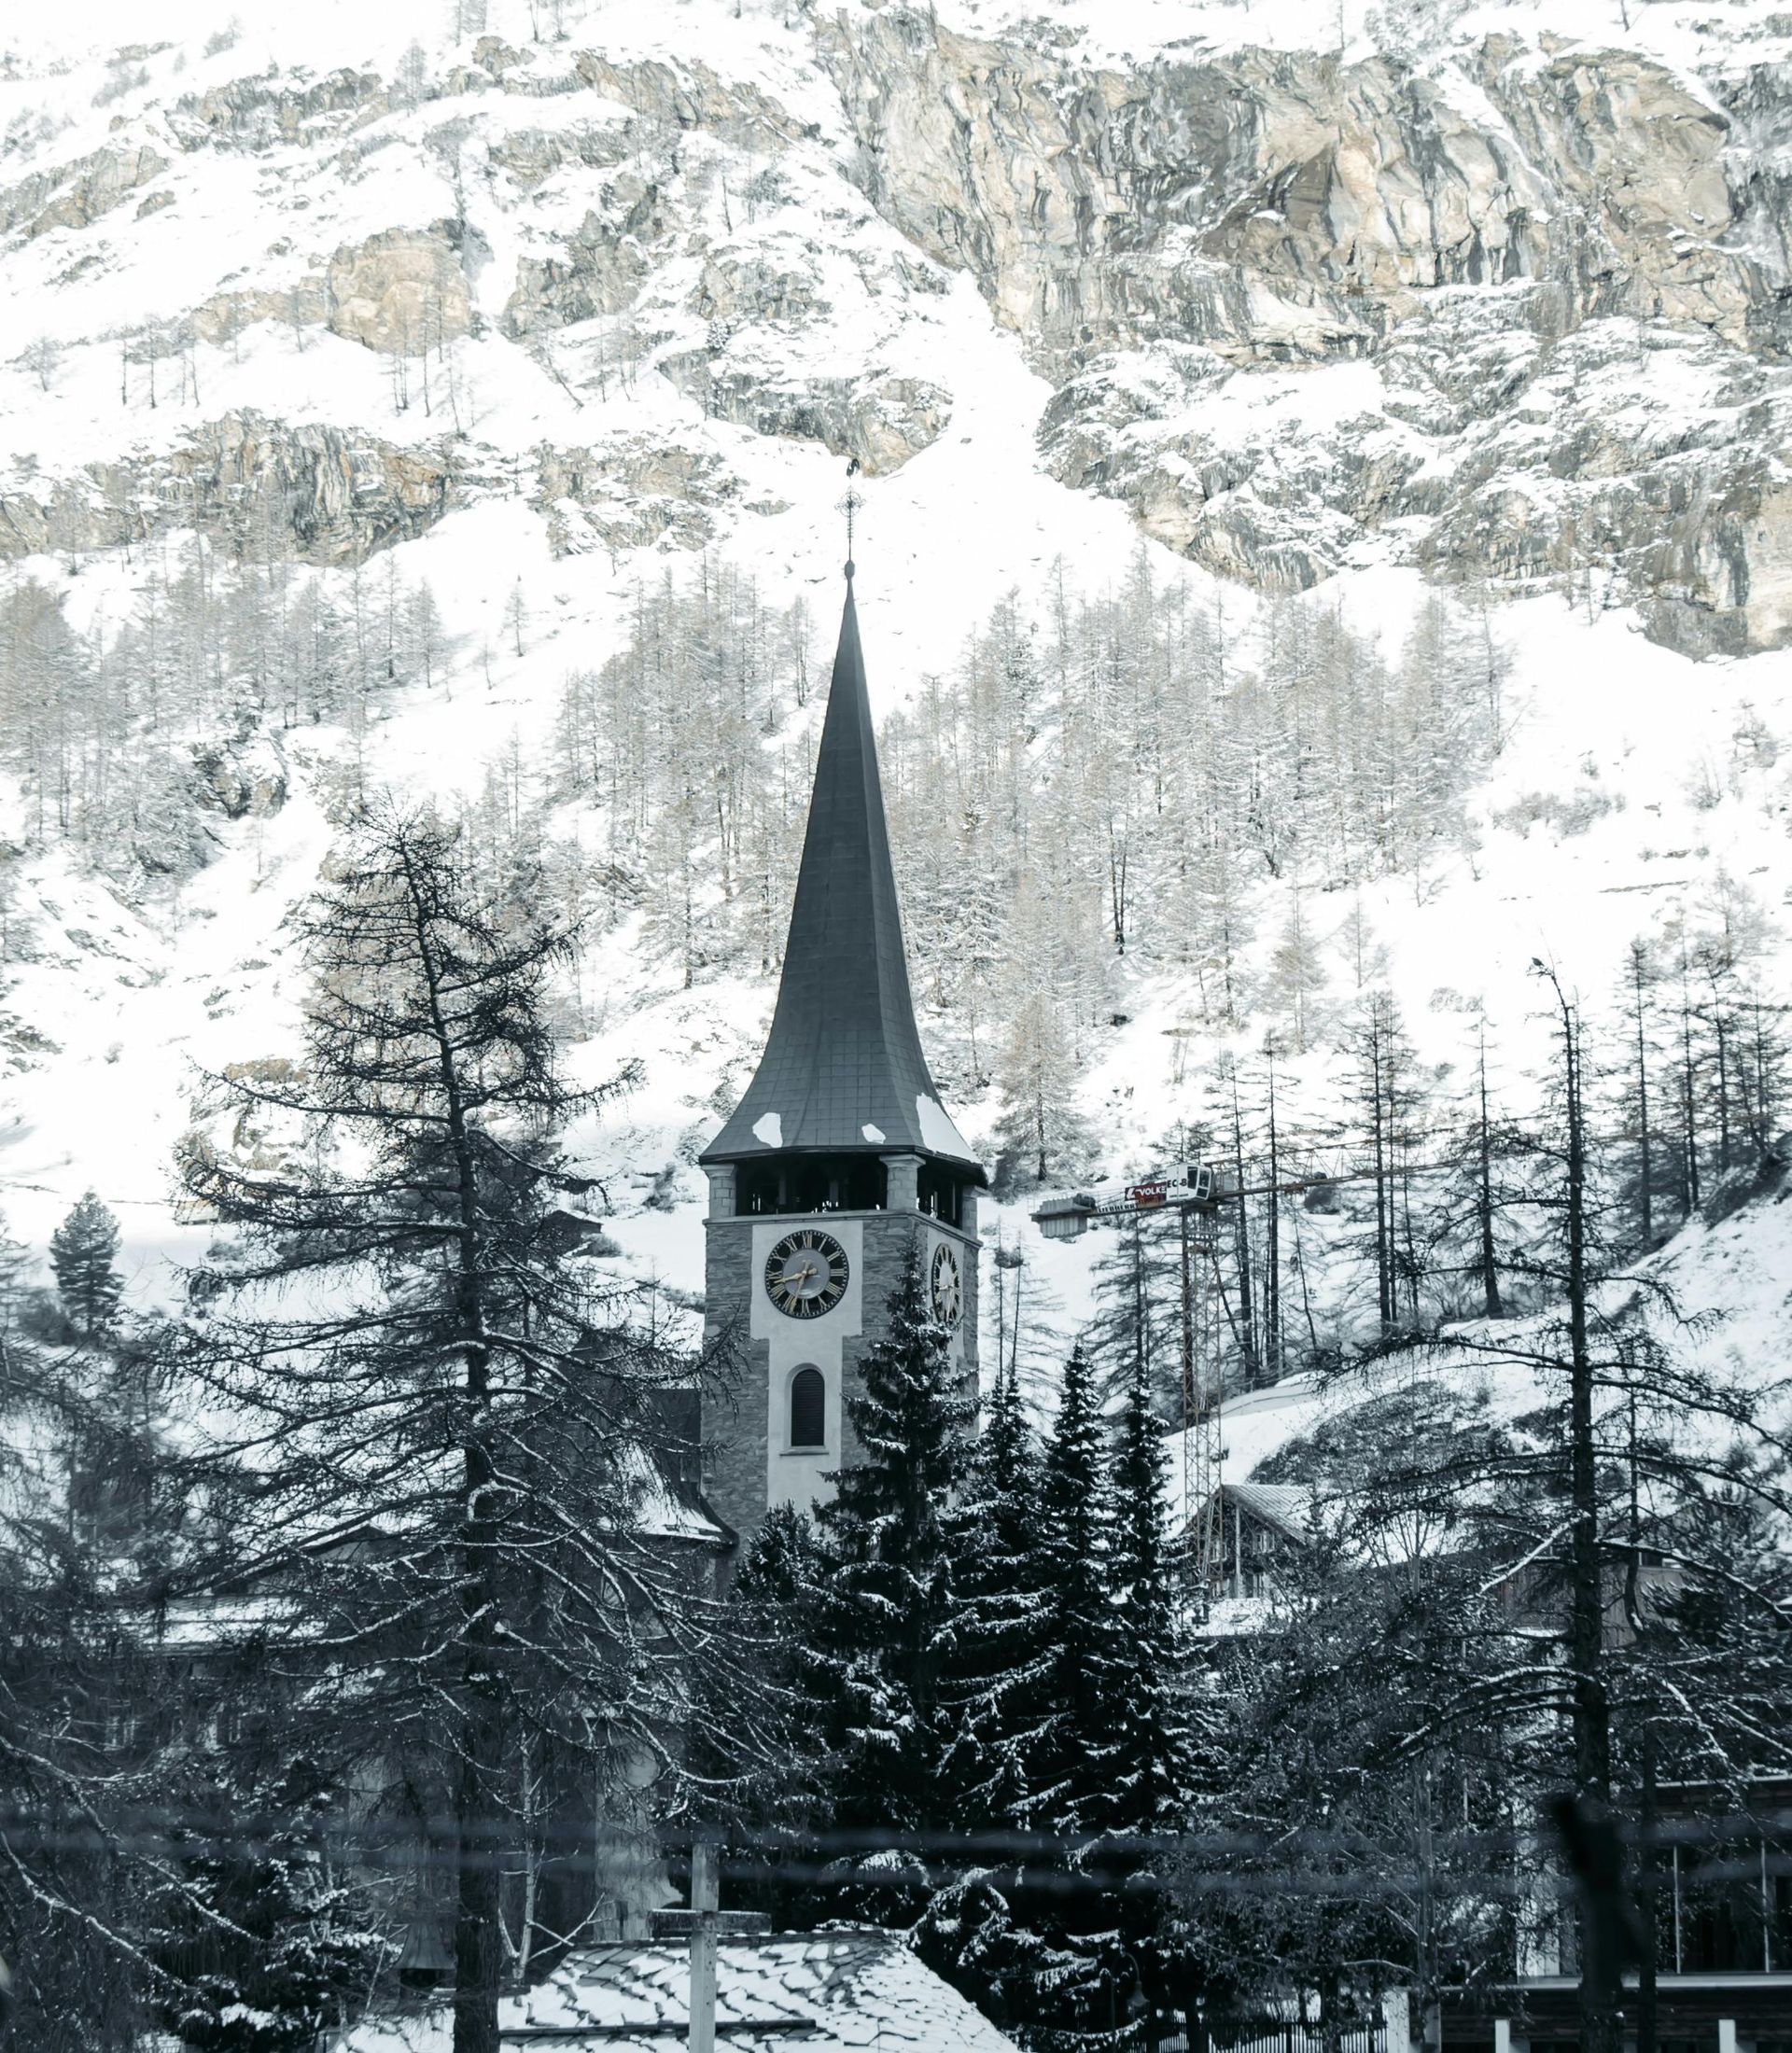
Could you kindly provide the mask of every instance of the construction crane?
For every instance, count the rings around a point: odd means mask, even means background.
[[[1083,1193],[1043,1205],[1031,1215],[1046,1238],[1077,1238],[1093,1223],[1115,1222],[1159,1211],[1175,1211],[1179,1221],[1181,1303],[1182,1481],[1185,1521],[1184,1564],[1189,1591],[1204,1615],[1220,1573],[1222,1535],[1218,1494],[1224,1451],[1221,1437],[1221,1399],[1214,1330],[1218,1278],[1216,1217],[1223,1194],[1218,1177],[1211,1166],[1195,1162],[1175,1178],[1148,1179],[1107,1198]]]
[[[1417,1173],[1448,1166],[1440,1162],[1403,1162],[1398,1169],[1362,1167],[1358,1143],[1342,1141],[1295,1153],[1295,1168],[1267,1180],[1245,1184],[1206,1162],[1188,1163],[1176,1173],[1135,1182],[1109,1194],[1081,1192],[1044,1203],[1030,1215],[1043,1236],[1054,1240],[1079,1238],[1091,1225],[1115,1223],[1162,1210],[1178,1214],[1181,1264],[1183,1494],[1186,1522],[1184,1561],[1189,1591],[1203,1615],[1218,1589],[1223,1567],[1223,1534],[1220,1498],[1224,1456],[1217,1313],[1220,1298],[1217,1217],[1222,1206],[1255,1195],[1295,1196],[1345,1183]]]

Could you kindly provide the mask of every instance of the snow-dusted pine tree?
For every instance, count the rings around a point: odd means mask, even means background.
[[[120,1237],[118,1220],[91,1189],[75,1206],[50,1237],[50,1261],[63,1311],[76,1332],[88,1339],[108,1333],[117,1320],[122,1295],[122,1281],[117,1265]]]
[[[656,1387],[690,1375],[631,1314],[629,1297],[561,1254],[542,1223],[558,1179],[553,1132],[579,1101],[561,1082],[546,1016],[546,977],[566,939],[530,909],[535,898],[469,875],[454,831],[433,817],[386,809],[364,820],[302,928],[310,975],[305,1067],[288,1082],[237,1079],[227,1096],[308,1137],[305,1149],[274,1167],[240,1162],[195,1138],[184,1155],[188,1187],[236,1240],[220,1247],[187,1359],[218,1428],[210,1473],[235,1511],[215,1566],[220,1580],[277,1575],[281,1593],[257,1625],[301,1669],[320,1631],[331,1641],[292,1737],[340,1775],[375,1785],[397,1779],[452,1821],[447,1863],[455,1883],[455,2053],[495,2053],[503,1881],[543,1804],[567,1803],[588,1823],[595,1792],[625,1781],[632,1761],[655,1758],[707,1654],[705,1600],[637,1528]],[[543,1793],[543,1762],[563,1779]]]
[[[865,1352],[861,1391],[847,1406],[865,1459],[838,1473],[835,1494],[819,1512],[820,1574],[805,1597],[806,1664],[835,1763],[829,1799],[833,1828],[844,1837],[843,1875],[889,1834],[934,1832],[950,1821],[939,1770],[947,1717],[942,1691],[958,1617],[947,1510],[965,1472],[973,1408],[949,1349],[950,1331],[931,1315],[917,1251],[912,1248],[890,1300],[887,1333]]]

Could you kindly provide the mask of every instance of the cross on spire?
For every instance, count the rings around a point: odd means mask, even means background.
[[[854,574],[854,537],[855,516],[864,504],[863,498],[849,482],[847,494],[837,504],[837,510],[843,513],[846,519],[847,542],[846,574],[849,580]],[[847,475],[849,480],[857,474],[860,468],[859,458],[853,457],[848,461]]]

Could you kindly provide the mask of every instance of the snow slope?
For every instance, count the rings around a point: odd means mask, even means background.
[[[452,212],[450,173],[421,139],[455,108],[385,109],[322,147],[275,139],[252,148],[171,147],[168,108],[274,66],[287,85],[352,65],[392,77],[415,41],[438,73],[458,58],[440,3],[241,11],[235,34],[205,0],[84,1],[7,24],[0,129],[27,138],[0,165],[0,186],[42,166],[140,141],[168,158],[145,189],[172,199],[7,244],[7,336],[0,365],[0,461],[13,475],[172,451],[197,421],[240,412],[359,428],[400,448],[431,449],[447,432],[440,415],[393,408],[391,356],[342,335],[264,318],[192,350],[199,401],[119,406],[117,333],[238,289],[286,292],[335,251]],[[1543,1051],[1532,960],[1551,961],[1595,1002],[1615,987],[1626,943],[1729,876],[1779,921],[1792,887],[1792,651],[1694,661],[1646,638],[1634,614],[1538,594],[1496,611],[1495,632],[1511,655],[1507,747],[1471,801],[1480,845],[1423,880],[1392,879],[1360,895],[1421,1052],[1446,1098],[1463,1070],[1475,1002],[1500,1023],[1506,1090],[1521,1103]],[[1050,389],[964,273],[946,273],[905,243],[846,176],[847,128],[795,0],[681,0],[655,8],[612,0],[566,8],[572,46],[691,67],[770,95],[803,129],[783,160],[787,196],[751,228],[733,223],[735,146],[696,134],[688,161],[716,163],[651,285],[662,351],[702,339],[691,295],[708,245],[732,232],[769,264],[793,237],[825,281],[832,311],[802,340],[805,375],[877,370],[938,386],[950,399],[945,430],[864,489],[858,594],[875,701],[887,712],[951,663],[968,631],[1010,587],[1034,592],[1057,558],[1085,590],[1116,581],[1141,545],[1159,577],[1214,581],[1140,533],[1124,505],[1065,486],[1043,468],[1034,436]],[[842,460],[818,444],[730,424],[661,376],[597,387],[595,324],[563,327],[534,347],[503,328],[515,266],[601,202],[608,174],[572,165],[528,190],[473,186],[466,211],[484,247],[470,287],[483,329],[453,342],[479,486],[397,553],[404,580],[429,579],[462,653],[436,687],[391,693],[367,742],[372,775],[408,791],[470,795],[513,741],[526,772],[545,763],[564,677],[621,647],[636,580],[692,562],[674,535],[556,554],[551,515],[525,488],[535,451],[623,435],[695,451],[733,482],[701,510],[715,554],[752,566],[768,604],[809,597],[823,662],[840,584]],[[293,1051],[298,1000],[286,913],[315,883],[330,834],[315,786],[348,737],[320,727],[290,744],[291,798],[273,818],[215,822],[216,859],[179,890],[126,901],[58,845],[29,855],[23,889],[40,956],[5,972],[0,1198],[12,1231],[37,1245],[89,1186],[119,1208],[138,1300],[154,1301],[202,1241],[172,1204],[168,1164],[205,1070]],[[742,978],[681,988],[623,926],[603,966],[609,997],[600,1031],[569,1057],[593,1081],[635,1057],[643,1082],[619,1112],[574,1137],[582,1165],[607,1180],[625,1264],[689,1292],[701,1289],[701,1180],[692,1163],[769,1018],[771,985]],[[1112,1178],[1145,1171],[1203,1108],[1202,1067],[1221,1042],[1189,1025],[1192,993],[1151,969],[1129,971],[1126,1024],[1111,1029],[1082,1087]],[[1074,33],[1092,56],[1141,55],[1186,38],[1329,49],[1337,10],[1292,0],[1245,8],[1143,0],[1045,0],[1024,14]],[[1778,1354],[1785,1215],[1768,1209],[1686,1237],[1671,1257],[1730,1319],[1721,1345],[1764,1359]],[[1096,1241],[1048,1248],[1017,1203],[986,1212],[988,1233],[1022,1249],[1033,1294],[1068,1332],[1086,1314]],[[115,550],[17,558],[6,573],[56,580],[81,622],[117,621],[143,570]],[[1383,563],[1348,569],[1311,596],[1395,648],[1425,593],[1416,571]],[[620,119],[599,92],[469,100],[487,136]],[[1238,1473],[1313,1412],[1312,1390],[1288,1386],[1239,1402],[1226,1428]],[[1262,386],[1261,403],[1298,408],[1306,434],[1350,415],[1367,368],[1344,364]],[[1460,31],[1611,36],[1616,8],[1477,7]],[[1672,63],[1692,65],[1713,40],[1711,7],[1641,7],[1631,35]],[[1722,11],[1721,34],[1763,61],[1782,52],[1786,18],[1763,4]],[[1317,1103],[1341,1085],[1337,1024],[1289,1081]],[[1338,1020],[1353,990],[1336,906],[1323,919]],[[497,623],[519,580],[531,596],[528,647],[508,651]],[[490,33],[526,48],[529,9],[494,0]],[[18,352],[39,334],[63,349],[48,392]],[[948,0],[941,18],[987,35],[1003,9]],[[956,1108],[973,1143],[988,1146],[997,1105]],[[1225,604],[1246,635],[1254,601],[1232,586]],[[1279,904],[1265,897],[1256,953],[1271,945]]]

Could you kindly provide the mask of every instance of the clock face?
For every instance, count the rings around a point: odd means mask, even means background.
[[[783,1237],[772,1250],[765,1267],[765,1287],[772,1303],[786,1316],[809,1320],[830,1311],[843,1299],[849,1275],[849,1261],[841,1244],[831,1236],[817,1229],[801,1229]]]
[[[932,1305],[935,1317],[947,1325],[956,1327],[962,1314],[962,1289],[959,1265],[955,1252],[949,1245],[942,1244],[935,1250],[931,1269],[931,1283]]]

